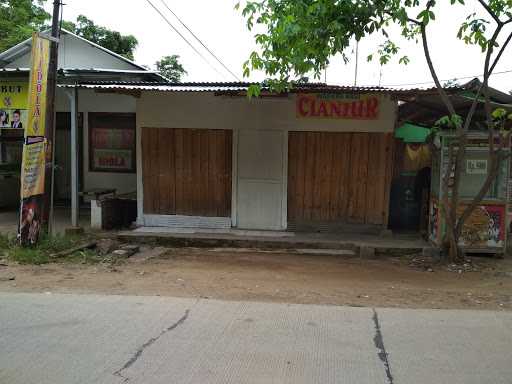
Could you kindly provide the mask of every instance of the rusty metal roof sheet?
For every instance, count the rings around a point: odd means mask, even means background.
[[[60,84],[59,87],[94,89],[109,91],[146,91],[169,92],[204,92],[233,93],[246,92],[250,86],[259,83],[241,82],[190,82],[174,83],[152,82],[126,82],[96,81],[94,82],[81,82],[78,84]],[[296,85],[289,91],[295,93],[307,92],[324,93],[366,93],[407,94],[425,93],[436,92],[436,88],[388,88],[376,86],[353,86],[331,85],[323,83],[309,83]],[[447,88],[449,90],[459,90],[463,88],[456,86]],[[262,90],[264,92],[269,90],[263,85]]]

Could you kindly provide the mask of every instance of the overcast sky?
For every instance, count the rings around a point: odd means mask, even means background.
[[[145,0],[65,0],[64,19],[74,21],[79,14],[84,14],[98,24],[136,37],[140,41],[134,57],[137,63],[154,66],[155,61],[165,55],[178,54],[188,73],[184,80],[189,81],[232,81],[236,79],[220,66],[193,38],[164,6],[161,0],[151,0],[168,18],[171,23],[208,59],[209,65],[179,36]],[[240,13],[234,9],[235,0],[163,0],[181,19],[238,77],[242,79],[242,65],[251,51],[255,49],[253,34],[246,29],[245,22]],[[445,0],[445,4],[437,14],[437,19],[434,27],[428,29],[433,58],[441,79],[462,78],[482,74],[483,56],[478,48],[465,45],[456,38],[457,26],[470,11],[462,6],[452,6]],[[398,64],[397,60],[381,68],[377,62],[366,63],[366,58],[383,40],[374,36],[359,44],[359,56],[358,85],[403,85],[408,88],[413,83],[431,82],[431,80],[420,45],[410,43],[402,45],[404,52],[412,59],[408,66]],[[349,52],[352,59],[348,65],[343,64],[341,58],[333,58],[327,72],[327,82],[332,84],[353,85],[355,54]],[[504,91],[512,91],[512,72],[492,76],[491,85]],[[502,59],[495,72],[512,70],[512,45]],[[249,80],[260,80],[264,78],[263,74],[254,73]],[[476,0],[466,0],[475,4],[474,10],[478,9]],[[46,7],[50,8],[52,2],[48,1]],[[433,84],[419,84],[416,86],[428,86]]]

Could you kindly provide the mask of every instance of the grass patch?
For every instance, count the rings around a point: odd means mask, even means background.
[[[73,263],[90,264],[96,264],[105,261],[105,258],[97,253],[94,249],[86,249],[74,253],[66,257],[61,259],[62,260]]]
[[[0,233],[0,251],[4,251],[8,249],[9,248],[12,241],[7,234],[4,234]]]
[[[4,235],[0,235],[0,249],[9,260],[17,262],[21,264],[34,264],[39,265],[51,262],[50,255],[73,247],[85,241],[86,238],[79,236],[70,236],[58,235],[51,237],[47,235],[41,236],[37,245],[28,247],[23,247],[18,244],[15,238],[10,238]],[[92,263],[92,255],[88,255],[89,251],[79,251],[65,259],[72,260],[78,258],[77,260],[87,260]],[[79,254],[84,252],[84,256]]]

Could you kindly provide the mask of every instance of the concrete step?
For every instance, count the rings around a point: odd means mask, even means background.
[[[425,245],[421,242],[417,242],[394,240],[382,242],[376,237],[375,242],[359,240],[356,236],[354,240],[348,239],[338,240],[334,238],[308,238],[304,236],[254,236],[248,235],[242,236],[225,233],[185,233],[163,232],[154,233],[148,232],[127,231],[118,233],[117,237],[119,241],[131,243],[148,244],[169,247],[223,248],[270,250],[298,250],[303,253],[314,254],[321,254],[358,255],[362,249],[365,258],[373,255],[404,255],[421,253]]]

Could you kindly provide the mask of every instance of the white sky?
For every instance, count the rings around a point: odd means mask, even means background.
[[[156,60],[165,55],[178,54],[188,74],[184,81],[229,81],[236,80],[219,65],[193,38],[165,8],[159,0],[151,0],[208,60],[220,74],[203,61],[166,23],[145,0],[65,0],[64,19],[74,21],[79,14],[84,14],[96,23],[126,34],[133,34],[140,41],[134,57],[137,63],[153,66]],[[237,0],[165,0],[169,6],[210,49],[238,76],[242,79],[242,64],[256,47],[251,33],[246,29],[245,22],[240,12],[233,9]],[[457,26],[470,12],[468,7],[450,6],[448,0],[441,0],[446,3],[442,8],[443,12],[438,11],[435,26],[428,29],[433,59],[441,79],[451,79],[482,74],[483,56],[478,48],[465,45],[456,38]],[[398,57],[394,62],[383,67],[380,82],[383,86],[431,81],[421,45],[402,43],[403,51],[412,59],[408,66],[398,64]],[[366,58],[383,41],[376,37],[362,41],[359,46],[359,58],[358,85],[378,85],[381,69],[377,62],[366,63]],[[353,85],[354,80],[354,60],[345,66],[340,58],[334,58],[327,71],[327,82],[331,84]],[[512,88],[512,72],[491,77],[491,86],[509,92]],[[512,70],[512,44],[494,71]],[[261,80],[265,76],[255,73],[249,80]],[[470,5],[473,1],[477,10],[477,0],[466,0]],[[51,8],[51,2],[47,1],[46,8]],[[511,26],[505,32],[511,33]]]

